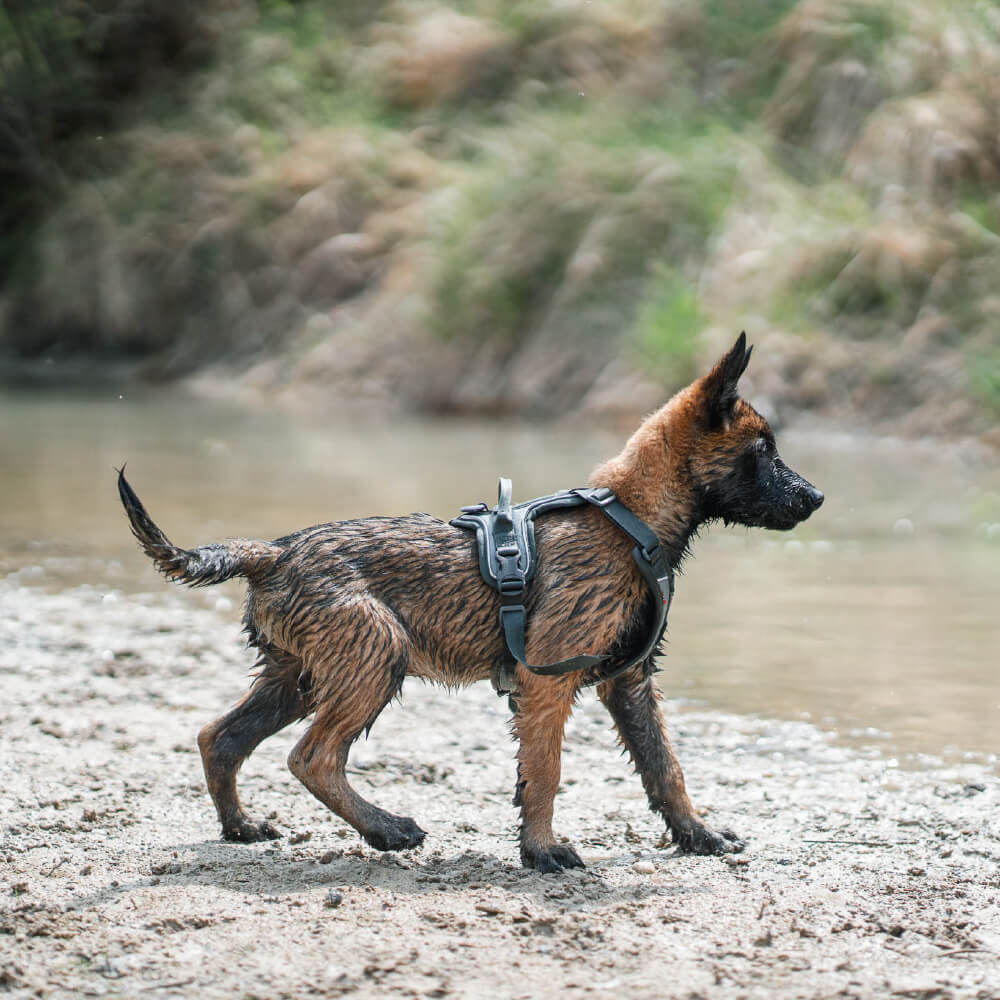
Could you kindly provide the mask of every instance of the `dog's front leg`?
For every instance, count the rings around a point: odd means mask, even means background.
[[[660,695],[648,670],[640,664],[618,677],[599,686],[598,695],[612,716],[622,743],[628,751],[641,778],[651,809],[663,816],[676,844],[684,851],[699,854],[719,854],[743,851],[743,842],[729,830],[715,832],[698,818],[686,792],[682,770],[670,744],[659,703]]]
[[[576,691],[576,682],[569,677],[539,677],[518,666],[517,673],[520,689],[512,701],[514,708],[513,731],[518,742],[518,776],[514,804],[521,808],[520,852],[523,865],[543,873],[557,873],[566,868],[583,868],[583,863],[571,845],[557,843],[552,830],[553,805],[561,775],[561,748],[565,723],[571,711]]]

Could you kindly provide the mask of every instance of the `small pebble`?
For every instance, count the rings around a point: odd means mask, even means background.
[[[647,860],[640,860],[632,863],[632,868],[636,873],[646,875],[654,874],[656,870],[655,864]]]
[[[327,895],[324,905],[328,908],[337,908],[343,903],[343,896],[340,890],[336,889],[329,889]]]

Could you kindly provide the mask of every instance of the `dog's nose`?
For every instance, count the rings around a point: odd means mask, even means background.
[[[813,510],[818,509],[823,503],[825,498],[823,493],[814,487],[810,486],[806,490],[807,497],[811,505]]]

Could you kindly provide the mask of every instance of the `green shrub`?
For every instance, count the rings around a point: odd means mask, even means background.
[[[696,358],[698,337],[705,323],[705,318],[694,286],[675,270],[666,266],[660,266],[648,282],[645,294],[639,308],[633,334],[633,342],[643,369],[662,380],[669,387],[678,388],[693,379],[696,374]]]
[[[725,134],[705,141],[700,120],[685,134],[683,123],[668,116],[636,115],[634,119],[607,108],[555,117],[550,112],[539,119],[549,128],[543,139],[526,124],[523,132],[537,137],[513,157],[494,156],[469,166],[454,205],[434,234],[431,285],[432,323],[441,337],[493,337],[512,346],[543,324],[559,326],[569,337],[618,337],[630,331],[648,283],[666,267],[681,267],[700,260],[730,200],[735,167]]]
[[[1000,349],[994,351],[978,353],[970,358],[968,364],[969,382],[974,395],[984,403],[995,415],[1000,416]]]

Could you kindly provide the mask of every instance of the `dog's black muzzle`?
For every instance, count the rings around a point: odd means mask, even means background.
[[[779,509],[774,512],[774,522],[765,526],[786,530],[805,520],[823,504],[825,498],[823,493],[784,464],[780,459],[775,459],[775,476],[783,501]]]

